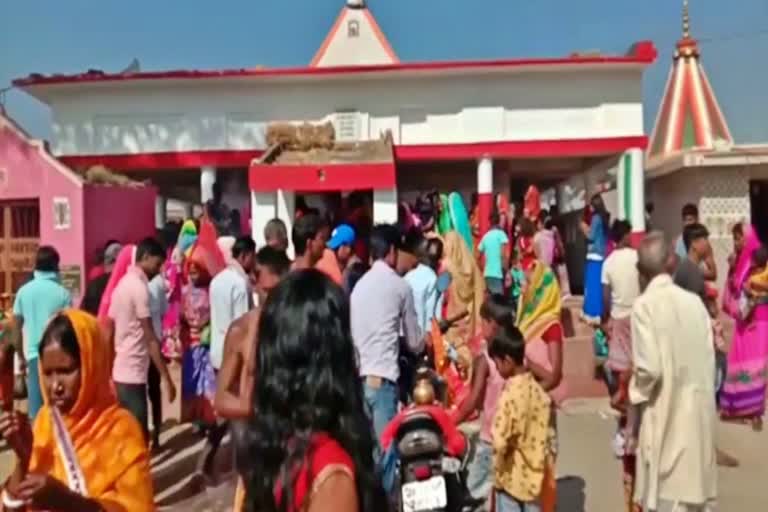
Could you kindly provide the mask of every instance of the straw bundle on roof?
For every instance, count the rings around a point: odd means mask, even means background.
[[[123,175],[116,173],[102,165],[96,165],[91,167],[85,172],[84,177],[86,183],[91,184],[111,186],[120,186],[136,188],[144,187],[144,183],[133,180]]]

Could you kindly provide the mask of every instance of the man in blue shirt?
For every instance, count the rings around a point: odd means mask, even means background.
[[[28,413],[32,422],[43,403],[39,379],[38,364],[39,346],[45,329],[50,318],[58,311],[70,307],[71,299],[70,292],[59,283],[59,255],[53,247],[43,246],[37,250],[35,269],[33,279],[20,288],[16,296],[13,309],[14,319],[14,344],[19,354],[23,354],[23,358],[26,362],[28,402]],[[22,332],[24,341],[22,344]]]
[[[442,319],[442,306],[443,298],[437,289],[437,283],[438,277],[437,273],[443,253],[443,244],[440,239],[424,239],[418,251],[419,262],[416,268],[410,271],[404,277],[410,286],[414,297],[414,302],[418,323],[422,333],[428,333],[431,329],[431,321],[435,316],[438,320]]]
[[[478,250],[483,255],[485,260],[484,269],[484,275],[488,292],[493,295],[504,293],[504,274],[508,266],[510,250],[509,249],[509,240],[507,235],[500,226],[500,217],[498,212],[494,212],[490,219],[492,227],[483,237],[478,246]]]

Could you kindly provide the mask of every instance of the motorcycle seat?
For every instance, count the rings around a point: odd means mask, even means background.
[[[399,454],[402,459],[408,459],[425,456],[436,455],[442,455],[444,444],[443,435],[442,431],[437,423],[430,414],[420,411],[414,411],[407,414],[397,431],[396,437],[397,447]]]

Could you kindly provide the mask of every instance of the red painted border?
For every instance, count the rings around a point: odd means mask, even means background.
[[[316,67],[327,51],[337,32],[338,32],[347,13],[347,9],[345,6],[337,17],[331,29],[324,40],[310,63],[310,67]]]
[[[460,144],[402,145],[396,146],[394,150],[397,161],[405,162],[416,162],[458,160],[472,160],[487,156],[498,158],[547,158],[596,156],[620,153],[628,149],[635,148],[646,149],[649,137],[643,136],[609,138],[530,141],[508,141]],[[90,155],[71,155],[57,157],[60,161],[72,168],[86,168],[96,165],[102,165],[117,170],[129,171],[134,170],[168,170],[190,168],[199,168],[207,165],[220,168],[235,167],[249,167],[254,159],[260,157],[264,150],[219,150],[214,151],[163,152],[159,153]]]
[[[543,158],[595,156],[619,153],[632,148],[646,149],[648,142],[648,136],[637,136],[633,137],[625,137],[590,139],[551,140],[525,141],[510,141],[464,144],[406,145],[395,146],[395,154],[398,161],[427,161],[479,159],[485,156],[500,158]]]
[[[71,168],[88,168],[95,165],[102,165],[117,170],[147,170],[162,169],[199,168],[203,166],[212,166],[220,168],[233,167],[248,167],[254,159],[259,157],[263,154],[263,150],[216,150],[208,151],[168,152],[134,154],[81,155],[61,156],[57,158]]]
[[[364,15],[367,19],[378,40],[393,63],[401,63],[389,41],[386,37],[377,21],[370,10],[366,8],[364,11]]]
[[[652,41],[643,41],[635,44],[627,55],[617,56],[584,56],[576,54],[567,57],[549,58],[505,59],[470,61],[437,61],[400,63],[389,65],[377,65],[322,67],[276,68],[269,69],[251,68],[206,71],[198,70],[178,70],[116,74],[111,74],[98,71],[73,75],[53,75],[47,76],[36,74],[14,80],[12,85],[19,87],[60,84],[118,81],[181,79],[205,79],[222,78],[314,76],[328,76],[354,74],[381,74],[402,72],[466,70],[486,70],[529,67],[533,68],[557,66],[606,65],[650,65],[656,60],[658,53]]]
[[[253,164],[249,170],[249,188],[254,191],[273,191],[280,189],[309,192],[357,190],[366,189],[387,189],[396,187],[396,174],[394,162],[382,163],[309,165],[285,165]]]

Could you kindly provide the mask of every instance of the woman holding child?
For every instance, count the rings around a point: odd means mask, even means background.
[[[744,227],[744,245],[735,261],[735,266],[729,274],[725,292],[731,297],[723,302],[725,306],[732,305],[727,311],[736,319],[732,343],[728,354],[727,375],[720,399],[721,415],[726,418],[750,421],[756,430],[762,429],[762,417],[765,411],[766,389],[766,368],[768,358],[768,301],[756,300],[752,308],[738,307],[734,304],[746,305],[750,290],[752,275],[766,268],[764,262],[761,269],[755,262],[755,256],[761,253],[761,244],[756,232],[752,227]]]

